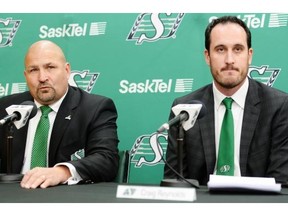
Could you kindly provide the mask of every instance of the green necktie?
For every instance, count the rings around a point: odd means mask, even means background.
[[[232,98],[226,98],[222,101],[226,108],[226,111],[223,119],[221,131],[220,135],[219,148],[217,166],[217,175],[226,175],[233,176],[234,174],[234,127],[232,111],[231,109],[233,100]]]
[[[31,169],[35,167],[46,167],[47,165],[47,147],[49,128],[50,127],[48,115],[52,110],[49,106],[42,106],[40,107],[42,114],[42,115],[39,121],[36,131],[32,150],[31,165]]]

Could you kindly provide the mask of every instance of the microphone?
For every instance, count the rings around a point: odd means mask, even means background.
[[[29,119],[33,118],[36,114],[37,112],[37,108],[35,104],[31,101],[25,101],[19,105],[12,105],[6,108],[6,113],[7,111],[8,115],[4,117],[4,118],[0,120],[0,125],[4,125],[8,123],[13,122],[17,129],[19,129],[25,125]]]
[[[176,116],[170,120],[169,121],[168,123],[164,123],[156,132],[161,133],[165,131],[165,130],[169,130],[170,127],[176,124],[183,124],[183,127],[186,131],[194,126],[196,120],[202,118],[206,113],[206,108],[204,104],[200,101],[196,100],[192,100],[189,104],[179,104],[171,108],[173,112]]]

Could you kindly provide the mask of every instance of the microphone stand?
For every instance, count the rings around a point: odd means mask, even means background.
[[[192,187],[199,188],[199,183],[197,180],[193,179],[185,179],[183,176],[183,155],[184,137],[184,130],[182,124],[179,125],[179,130],[177,140],[177,158],[178,172],[182,178],[178,177],[177,179],[163,179],[160,184],[160,186],[177,187]]]
[[[7,174],[0,174],[0,183],[6,183],[19,182],[22,180],[23,176],[22,174],[12,174],[12,159],[13,141],[13,134],[14,136],[13,124],[10,122],[8,125],[7,143]]]

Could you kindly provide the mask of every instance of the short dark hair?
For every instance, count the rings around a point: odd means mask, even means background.
[[[218,24],[221,23],[221,24],[230,23],[234,23],[239,25],[245,30],[247,37],[247,43],[248,49],[251,48],[252,45],[251,40],[251,33],[245,22],[235,16],[222,16],[211,21],[207,27],[205,31],[205,47],[209,52],[209,49],[211,41],[211,32],[214,27]]]

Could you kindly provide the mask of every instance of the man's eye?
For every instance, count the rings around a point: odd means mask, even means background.
[[[50,69],[48,70],[53,69],[56,67],[51,65],[46,68]]]
[[[30,73],[39,71],[35,68],[29,70]]]
[[[225,50],[223,48],[219,48],[218,47],[217,52],[223,52]]]
[[[236,48],[235,51],[237,52],[241,52],[242,50],[242,48]]]

